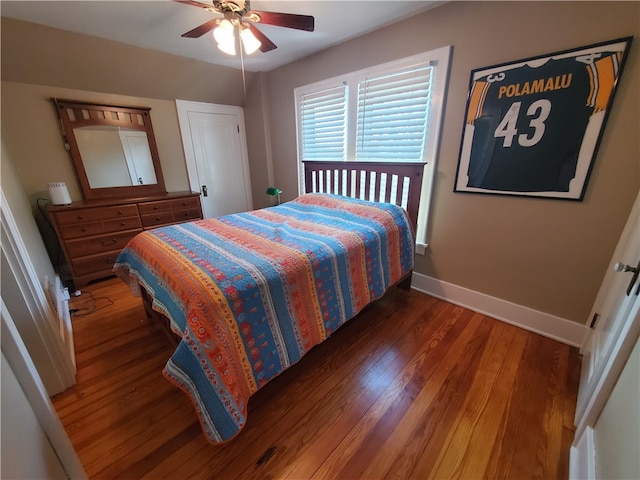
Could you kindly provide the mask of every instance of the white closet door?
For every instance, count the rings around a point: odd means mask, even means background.
[[[177,100],[176,102],[191,190],[200,191],[204,217],[209,218],[253,209],[243,113],[242,108]]]
[[[586,428],[594,425],[615,384],[640,333],[640,254],[640,194],[639,194],[613,256],[592,310],[592,317],[595,325],[589,332],[581,351],[583,357],[580,384],[575,418],[576,430],[574,444],[578,442]]]

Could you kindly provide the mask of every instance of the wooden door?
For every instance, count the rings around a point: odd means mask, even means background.
[[[242,108],[177,100],[177,107],[190,184],[192,190],[201,192],[204,219],[227,214],[251,210],[253,206]]]
[[[592,329],[582,347],[583,360],[575,421],[576,426],[575,443],[579,442],[586,428],[594,425],[640,333],[640,279],[637,271],[640,267],[640,194],[639,194],[614,254],[593,308],[592,315]]]

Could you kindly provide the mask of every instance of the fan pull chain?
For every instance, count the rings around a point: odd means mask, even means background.
[[[244,61],[243,46],[241,41],[238,37],[239,43],[239,47],[241,62],[242,79],[243,83],[243,90],[244,98],[243,107],[246,106],[247,97],[246,90],[246,83],[245,72]]]

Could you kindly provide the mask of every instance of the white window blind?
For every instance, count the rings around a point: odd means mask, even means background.
[[[346,108],[347,88],[345,84],[325,90],[303,95],[300,101],[299,110],[301,130],[301,151],[303,160],[346,160]]]
[[[386,161],[393,160],[422,162],[427,128],[431,87],[431,66],[418,67],[365,79],[358,83],[356,146],[356,161]]]

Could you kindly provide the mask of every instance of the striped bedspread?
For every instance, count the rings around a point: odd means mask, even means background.
[[[154,229],[139,234],[128,244],[117,259],[114,270],[138,294],[140,283],[153,298],[154,308],[167,316],[181,340],[162,373],[192,398],[206,437],[213,443],[229,440],[245,425],[249,398],[259,388],[302,357],[310,349],[324,340],[413,268],[413,232],[404,210],[394,205],[369,202],[327,194],[306,194],[293,201],[275,207]]]

